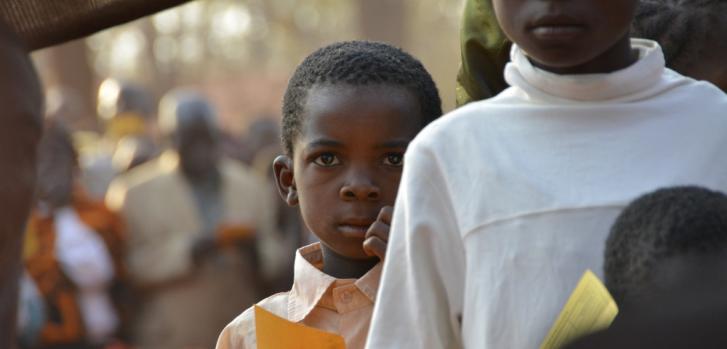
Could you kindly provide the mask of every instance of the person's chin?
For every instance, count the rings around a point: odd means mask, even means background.
[[[563,49],[559,48],[551,48],[553,49],[541,50],[534,54],[527,54],[535,65],[547,70],[548,68],[555,69],[567,69],[581,66],[589,62],[586,54],[573,54],[574,50]]]
[[[367,255],[363,249],[363,239],[355,239],[358,241],[347,243],[342,246],[339,245],[334,251],[338,254],[346,258],[354,260],[367,260],[371,258],[371,256]]]

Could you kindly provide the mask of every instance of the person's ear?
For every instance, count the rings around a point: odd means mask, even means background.
[[[294,206],[298,204],[298,197],[293,168],[293,162],[291,158],[282,154],[274,159],[273,166],[277,189],[282,199],[290,206]]]

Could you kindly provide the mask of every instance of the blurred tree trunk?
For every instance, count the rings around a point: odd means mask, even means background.
[[[46,86],[53,87],[70,88],[79,94],[82,103],[81,107],[84,115],[78,116],[84,125],[97,126],[96,113],[96,86],[95,75],[88,58],[87,49],[84,40],[77,40],[51,48],[46,51],[48,66],[46,80]]]
[[[358,0],[359,16],[359,23],[362,36],[366,39],[386,42],[401,47],[405,45],[406,12],[406,8],[403,0]]]
[[[141,30],[147,42],[143,55],[145,64],[141,65],[146,77],[142,80],[150,90],[156,101],[162,97],[171,89],[177,86],[178,66],[174,63],[170,63],[162,65],[156,57],[154,50],[154,43],[157,37],[157,33],[150,16],[140,21]]]

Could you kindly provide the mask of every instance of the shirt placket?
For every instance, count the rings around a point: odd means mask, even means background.
[[[341,286],[333,289],[333,298],[336,308],[339,313],[346,313],[361,307],[361,297],[357,297],[357,292],[359,292],[354,284],[350,284],[348,285]]]

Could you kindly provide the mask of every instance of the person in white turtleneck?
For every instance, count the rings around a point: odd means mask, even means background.
[[[690,184],[727,191],[727,163],[720,157],[727,148],[727,96],[710,83],[695,81],[666,68],[660,46],[651,40],[629,39],[629,29],[637,0],[493,0],[496,14],[504,31],[515,44],[504,75],[511,87],[490,100],[472,103],[441,118],[422,131],[408,148],[387,254],[398,256],[386,260],[366,348],[538,348],[586,268],[601,274],[605,239],[616,216],[633,198],[660,187]]]

